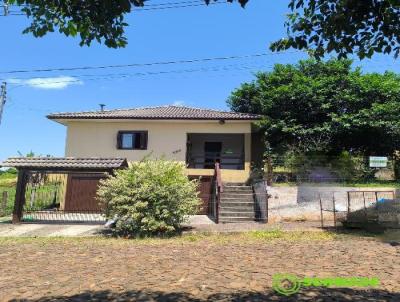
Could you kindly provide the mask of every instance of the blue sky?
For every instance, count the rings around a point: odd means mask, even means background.
[[[256,70],[270,70],[275,63],[295,63],[306,55],[292,50],[281,54],[271,54],[261,57],[202,63],[68,72],[32,73],[14,75],[0,74],[0,78],[8,79],[8,99],[0,128],[0,161],[19,152],[25,154],[32,150],[38,154],[64,156],[65,127],[46,119],[46,113],[98,109],[98,104],[104,103],[108,109],[173,104],[221,109],[227,109],[226,100],[232,90],[245,81],[251,80]],[[181,60],[212,57],[241,56],[267,52],[269,43],[285,35],[284,22],[288,1],[274,1],[252,0],[244,10],[237,4],[226,4],[159,10],[139,11],[128,16],[129,27],[126,33],[130,44],[124,49],[109,49],[102,45],[94,44],[90,47],[80,47],[77,39],[51,34],[39,40],[20,33],[29,23],[24,16],[0,17],[0,33],[2,40],[0,51],[0,72],[12,70],[126,64]],[[400,64],[390,56],[377,56],[370,60],[355,63],[368,72],[381,72],[388,70],[399,72]],[[148,3],[155,5],[171,2],[183,2],[183,0],[154,0]],[[66,85],[69,79],[80,79]],[[124,79],[121,74],[127,75]]]

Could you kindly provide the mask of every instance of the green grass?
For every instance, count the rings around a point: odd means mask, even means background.
[[[303,242],[335,240],[340,237],[335,234],[327,232],[311,231],[293,231],[271,230],[265,230],[263,231],[254,231],[239,233],[232,233],[228,234],[224,233],[204,233],[186,234],[179,236],[164,238],[140,238],[136,239],[110,238],[104,236],[82,237],[0,237],[0,245],[29,244],[51,245],[57,243],[66,244],[89,245],[130,245],[145,244],[152,245],[175,244],[192,244],[196,243],[219,244],[263,243],[277,241]]]
[[[0,187],[15,187],[17,180],[17,175],[13,173],[5,172],[4,172],[0,174]]]

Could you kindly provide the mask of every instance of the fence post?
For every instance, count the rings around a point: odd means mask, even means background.
[[[350,205],[351,207],[350,202],[350,197],[351,199],[350,194],[351,196],[350,191],[348,191],[347,194],[347,215],[349,215],[350,211]]]
[[[333,214],[334,226],[335,230],[337,226],[336,225],[336,207],[335,203],[336,205],[335,196],[333,192],[333,200],[332,198],[333,206]]]
[[[368,217],[367,213],[366,202],[365,192],[363,190],[363,202],[364,210],[365,220],[368,221]]]
[[[321,224],[321,228],[325,227],[324,226],[323,221],[323,211],[322,200],[320,192],[319,194],[319,198],[320,208]]]
[[[16,189],[16,193],[15,197],[13,214],[12,221],[13,224],[21,222],[23,214],[23,209],[25,202],[26,183],[27,181],[27,174],[26,170],[22,170],[24,169],[18,171],[18,176]]]
[[[0,207],[0,216],[5,216],[7,213],[6,212],[8,196],[8,192],[7,191],[3,191],[2,196]]]
[[[265,212],[265,223],[268,223],[268,219],[269,211],[268,206],[269,208],[269,199],[268,188],[268,184],[264,179],[263,184],[264,182],[265,198],[266,205]]]

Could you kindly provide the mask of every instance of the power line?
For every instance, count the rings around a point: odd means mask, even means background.
[[[162,71],[154,72],[144,72],[129,74],[123,74],[95,75],[86,75],[89,76],[93,76],[90,78],[84,78],[85,81],[110,80],[126,78],[148,76],[160,75],[173,74],[179,74],[201,72],[213,72],[235,70],[249,70],[253,68],[245,64],[239,65],[231,64],[233,65],[218,66],[210,68],[187,69],[181,70]],[[60,84],[77,83],[82,82],[82,79],[77,76],[72,79],[65,80],[59,81],[52,81],[51,84]],[[15,89],[16,87],[33,86],[39,86],[49,84],[49,82],[36,82],[32,83],[16,84]],[[263,67],[272,67],[272,65],[263,65]],[[24,80],[24,79],[11,79],[14,80]],[[44,78],[35,78],[38,79],[46,79]],[[25,79],[26,81],[30,79]]]
[[[3,82],[1,86],[0,99],[0,123],[1,125],[2,116],[4,109],[6,101],[6,82]]]
[[[67,71],[90,70],[94,70],[114,68],[124,68],[156,66],[164,65],[185,64],[197,63],[215,61],[222,61],[242,59],[251,58],[263,57],[271,55],[277,55],[282,53],[260,53],[256,54],[237,56],[213,57],[184,60],[168,61],[164,61],[144,63],[138,63],[124,64],[114,65],[92,66],[71,67],[61,68],[35,69],[27,70],[29,69],[22,70],[0,71],[0,74],[7,74],[30,73],[53,72],[56,71]],[[287,52],[284,53],[287,54]]]

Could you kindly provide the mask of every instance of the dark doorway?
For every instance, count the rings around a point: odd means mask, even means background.
[[[205,142],[204,145],[205,160],[204,164],[204,168],[206,169],[210,169],[214,168],[215,164],[215,162],[219,162],[221,157],[222,146],[222,142]]]

